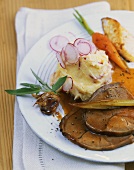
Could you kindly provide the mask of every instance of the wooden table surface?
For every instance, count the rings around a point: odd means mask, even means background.
[[[13,140],[14,118],[14,97],[9,95],[4,92],[5,89],[13,89],[15,88],[16,78],[16,52],[17,54],[16,37],[14,23],[16,13],[19,9],[21,7],[37,8],[44,9],[61,9],[71,7],[73,7],[96,1],[97,0],[42,0],[0,0],[0,102],[0,110],[1,108],[0,115],[0,170],[11,170],[12,168],[12,150]],[[112,10],[134,10],[134,0],[109,0],[106,2],[109,2]],[[133,170],[134,168],[134,163],[126,163],[126,165],[125,169],[128,170]]]

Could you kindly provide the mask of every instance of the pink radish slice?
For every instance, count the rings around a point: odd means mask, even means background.
[[[96,49],[96,47],[92,42],[87,40],[83,38],[79,38],[74,41],[74,45],[78,48],[79,53],[82,55],[88,55],[90,53],[95,53]]]
[[[71,77],[67,77],[66,82],[65,80],[65,84],[64,82],[62,89],[63,87],[63,91],[68,92],[69,92],[70,88],[71,90],[73,86],[73,81]]]
[[[90,53],[91,49],[90,45],[88,41],[82,38],[78,38],[80,39],[76,39],[74,43],[74,44],[78,49],[79,53],[82,55],[86,55]]]
[[[87,55],[91,52],[91,48],[89,44],[84,42],[80,43],[79,44],[77,47],[79,51],[80,54],[83,55]]]
[[[54,36],[54,37],[50,39],[50,46],[54,51],[59,52],[63,49],[62,48],[66,46],[67,44],[68,42],[69,44],[69,40],[65,37],[60,35],[56,36]]]
[[[65,65],[62,59],[60,54],[57,52],[56,55],[56,57],[62,68],[65,68]]]
[[[73,44],[69,43],[68,43],[65,48],[65,54],[66,62],[70,63],[71,64],[76,63],[79,59],[79,54],[78,50]]]
[[[60,55],[64,63],[66,62],[66,56],[65,58],[66,54],[65,51],[65,47],[63,47],[60,53]]]
[[[91,48],[91,52],[90,53],[92,54],[96,52],[97,50],[97,49],[94,43],[90,42]]]

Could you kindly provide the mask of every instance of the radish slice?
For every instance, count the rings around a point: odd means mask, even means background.
[[[58,61],[59,62],[61,67],[64,68],[65,68],[65,65],[62,59],[60,54],[57,52],[56,55],[56,57]]]
[[[64,63],[66,62],[66,56],[65,58],[66,54],[65,51],[65,47],[63,47],[60,53],[60,55]]]
[[[91,52],[91,48],[89,44],[85,42],[83,42],[79,43],[79,45],[77,47],[79,51],[80,54],[83,55],[87,55]]]
[[[91,47],[90,45],[91,48],[91,52],[89,53],[93,54],[96,53],[97,49],[94,43],[90,42]]]
[[[76,39],[74,43],[74,44],[78,49],[79,53],[82,55],[86,55],[90,53],[91,49],[90,45],[88,41],[82,38],[78,38],[80,39]]]
[[[79,38],[74,41],[74,45],[78,48],[79,53],[82,55],[88,55],[90,53],[95,53],[97,49],[96,48],[96,47],[92,42],[87,40],[83,38]]]
[[[51,37],[49,44],[50,42],[50,46],[54,51],[59,52],[63,49],[62,48],[66,46],[67,44],[68,42],[69,44],[69,40],[65,37],[60,35],[56,36],[55,35],[52,39]]]
[[[66,82],[65,80],[65,84],[64,82],[62,89],[63,87],[63,91],[68,92],[69,92],[69,90],[73,88],[73,81],[71,77],[67,77]]]
[[[70,43],[68,43],[65,48],[65,57],[67,62],[71,64],[76,63],[79,59],[80,56],[79,55],[78,49],[72,44]]]

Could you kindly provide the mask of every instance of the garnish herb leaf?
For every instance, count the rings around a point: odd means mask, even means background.
[[[23,83],[20,84],[26,87],[24,87],[19,89],[13,90],[5,90],[8,94],[15,95],[21,95],[32,94],[36,93],[37,94],[40,92],[52,92],[57,93],[56,91],[63,85],[66,80],[67,76],[59,78],[56,83],[52,86],[52,88],[48,86],[48,84],[43,81],[39,76],[38,78],[38,74],[37,76],[31,68],[31,70],[32,72],[35,77],[39,82],[39,83],[43,85],[41,86],[37,84]]]
[[[41,86],[39,85],[26,83],[21,83],[20,85],[27,87],[34,88],[40,88],[41,90]]]
[[[31,94],[36,93],[36,94],[40,92],[40,88],[19,88],[21,89],[11,90],[5,90],[8,94],[15,95],[20,95]]]
[[[56,83],[52,86],[52,90],[55,92],[65,83],[67,76],[66,76],[59,78]]]
[[[42,86],[42,91],[46,92],[51,91],[53,90],[46,84]]]
[[[45,85],[47,84],[39,77],[38,76],[35,72],[34,74],[34,71],[31,69],[32,72],[35,77],[39,82],[40,84]]]

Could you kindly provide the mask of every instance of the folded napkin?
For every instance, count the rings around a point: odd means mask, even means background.
[[[98,163],[70,156],[63,153],[53,148],[44,142],[34,134],[30,128],[21,114],[21,112],[18,106],[17,100],[15,101],[14,124],[14,130],[13,153],[13,169],[16,170],[55,170],[53,169],[60,170],[82,170],[80,169],[89,170],[103,170],[107,169],[112,170],[125,170],[124,164],[114,164]],[[18,12],[16,16],[15,26],[16,30],[17,38],[18,51],[17,58],[17,70],[16,74],[17,74],[20,66],[26,54],[35,43],[44,35],[49,31],[60,25],[73,19],[73,8],[61,10],[41,10],[25,8],[21,8]],[[110,5],[106,2],[97,2],[77,7],[76,7],[83,15],[105,11],[110,11]]]

